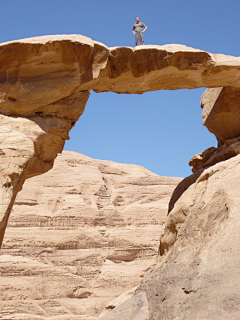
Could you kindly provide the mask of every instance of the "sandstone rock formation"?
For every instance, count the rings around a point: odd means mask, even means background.
[[[109,48],[109,55],[107,67],[102,72],[100,81],[94,85],[93,90],[97,92],[107,91],[111,91],[119,93],[143,93],[143,92],[163,89],[167,90],[180,89],[186,88],[190,89],[202,87],[217,87],[224,86],[240,87],[240,57],[225,56],[220,54],[211,54],[204,51],[188,47],[183,45],[172,44],[163,46],[151,45],[139,46],[134,48],[124,47],[117,47]]]
[[[220,54],[213,54],[181,45],[149,46],[143,46],[135,48],[121,47],[109,48],[102,44],[80,35],[58,35],[52,36],[37,37],[4,43],[0,45],[0,112],[2,120],[2,151],[1,181],[2,191],[0,221],[0,246],[2,241],[8,218],[17,193],[21,188],[26,178],[42,173],[50,169],[57,154],[62,150],[65,139],[68,139],[68,133],[83,111],[91,89],[97,92],[110,91],[121,93],[141,93],[152,90],[209,87],[231,86],[236,88],[240,88],[240,57],[225,56]],[[6,135],[8,138],[6,147],[5,140]]]
[[[142,320],[147,320],[149,319],[148,306],[146,294],[143,292],[139,292],[139,293],[135,295],[117,307],[109,314],[103,317],[100,318],[103,320],[127,320],[131,319]]]
[[[52,167],[57,154],[62,151],[68,133],[84,110],[91,89],[97,92],[110,91],[121,93],[140,93],[156,90],[206,87],[211,88],[202,96],[203,117],[204,123],[218,138],[218,148],[211,148],[196,156],[190,162],[195,173],[179,184],[169,204],[169,213],[161,239],[159,264],[147,273],[135,296],[105,316],[109,319],[193,319],[231,319],[239,316],[240,289],[235,286],[239,276],[239,192],[240,188],[239,167],[239,118],[240,58],[210,53],[180,45],[142,46],[136,48],[118,47],[111,48],[85,37],[76,35],[68,36],[64,35],[32,38],[0,44],[0,54],[1,174],[0,246],[16,195],[27,178],[46,172]],[[131,260],[141,261],[142,251],[136,250],[131,230],[124,235],[114,235],[111,241],[106,236],[105,225],[125,227],[136,223],[132,216],[122,219],[114,208],[123,205],[121,190],[110,203],[110,193],[115,195],[116,186],[111,178],[122,174],[121,170],[113,173],[103,166],[94,184],[101,187],[96,190],[86,185],[80,191],[73,185],[68,187],[69,192],[81,196],[81,210],[87,205],[92,205],[91,196],[96,196],[95,211],[90,210],[84,223],[92,223],[91,235],[85,234],[62,232],[62,242],[55,239],[55,231],[51,233],[51,242],[46,241],[45,232],[38,241],[32,236],[30,243],[27,230],[22,238],[13,241],[21,243],[23,252],[14,253],[13,242],[5,242],[10,246],[5,248],[10,255],[1,257],[6,274],[4,296],[6,300],[16,299],[20,301],[17,311],[24,312],[29,305],[36,312],[35,318],[58,314],[67,319],[78,313],[87,320],[92,298],[106,295],[104,276],[112,266],[116,267],[119,261],[127,267],[120,270],[134,280],[131,286],[137,285],[131,271],[133,267],[141,274],[146,268],[146,264],[131,265]],[[128,236],[131,250],[114,245],[115,250],[107,252],[104,257],[107,261],[96,280],[92,281],[92,276],[103,262],[97,259],[98,253],[94,254],[96,269],[93,273],[80,274],[69,253],[73,265],[63,265],[58,255],[58,250],[82,250],[91,242],[95,250],[99,241],[111,245]],[[71,214],[64,209],[65,204],[60,200],[48,203],[52,211],[46,220],[43,211],[33,223],[32,228],[37,228],[36,221],[46,228],[69,228]],[[33,276],[36,286],[33,290],[34,299],[40,299],[43,304],[36,305],[22,302],[27,295],[21,294],[21,282],[14,290],[9,283],[13,270],[25,277]],[[120,290],[118,282],[111,292],[111,298],[130,288],[124,275],[125,287]],[[46,292],[38,276],[43,274],[48,279]],[[82,210],[74,223],[78,229],[82,227]],[[8,319],[14,319],[16,312],[8,309],[5,314]],[[77,261],[88,261],[89,257],[81,252]],[[137,225],[143,221],[144,214],[137,212]],[[141,177],[135,185],[142,186],[147,181]],[[64,290],[57,289],[59,279],[63,282]],[[86,302],[81,310],[79,299]],[[26,292],[31,292],[31,287],[26,284]],[[153,214],[150,223],[158,218]],[[106,301],[101,300],[99,310]],[[132,200],[127,197],[129,208]],[[150,240],[155,232],[152,228]],[[72,305],[65,307],[71,299]],[[140,236],[137,243],[142,245]],[[119,185],[129,184],[121,181]],[[98,225],[104,229],[96,230]],[[39,291],[43,291],[42,295],[38,296]],[[38,251],[30,250],[36,247]]]
[[[114,163],[115,162],[95,160],[75,152],[63,152],[56,160],[52,170],[42,175],[29,179],[16,199],[5,235],[0,258],[1,276],[0,289],[1,295],[0,308],[5,315],[11,310],[9,316],[18,319],[43,319],[55,316],[59,319],[81,319],[76,316],[98,318],[106,304],[105,315],[114,307],[109,301],[139,284],[146,270],[156,263],[159,241],[162,225],[166,218],[168,203],[174,188],[183,179],[177,178],[161,177],[140,166]]]
[[[217,137],[219,144],[218,148],[212,147],[193,157],[189,163],[193,168],[194,174],[181,181],[175,190],[169,204],[169,214],[164,225],[160,242],[159,255],[159,263],[147,272],[141,284],[131,298],[115,308],[113,312],[101,318],[103,320],[110,320],[125,319],[124,306],[129,310],[128,320],[135,319],[130,310],[134,310],[138,317],[148,320],[175,319],[181,320],[200,319],[223,320],[238,319],[240,312],[240,289],[238,285],[240,278],[240,228],[239,217],[240,200],[239,196],[240,186],[240,145],[239,90],[232,88],[206,89],[202,97],[201,104],[203,108],[203,122]],[[140,307],[144,305],[144,311]]]
[[[202,168],[206,168],[215,164],[219,162],[224,161],[239,154],[240,154],[240,135],[239,137],[230,139],[225,141],[225,142],[222,146],[218,148],[212,147],[199,154],[198,154],[191,158],[190,162],[189,160],[189,165],[193,167],[192,171],[195,172],[200,169]]]
[[[123,303],[127,306],[130,315],[132,309],[138,310],[144,304],[145,320],[162,320],[169,319],[188,320],[193,319],[230,320],[239,318],[240,310],[240,290],[239,286],[240,274],[240,223],[239,216],[240,200],[239,196],[240,184],[240,154],[228,160],[219,163],[205,170],[200,170],[199,176],[177,200],[165,223],[164,233],[161,239],[160,249],[161,253],[160,262],[146,273],[141,284],[136,291],[142,296],[138,303],[133,298]],[[102,319],[120,320],[122,313],[121,304],[116,310]],[[127,320],[136,319],[133,314]]]
[[[202,96],[201,101],[201,106],[203,109],[202,115],[203,119],[203,123],[208,129],[211,132],[215,135],[218,141],[219,146],[223,145],[226,140],[240,136],[240,89],[229,87],[225,88],[221,88],[207,89]]]

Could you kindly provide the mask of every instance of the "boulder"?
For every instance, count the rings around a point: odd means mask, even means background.
[[[231,87],[225,87],[223,88],[211,88],[206,90],[203,94],[201,100],[201,106],[203,109],[202,115],[203,123],[208,129],[211,132],[215,135],[218,141],[219,146],[223,145],[226,140],[240,136],[240,89]]]

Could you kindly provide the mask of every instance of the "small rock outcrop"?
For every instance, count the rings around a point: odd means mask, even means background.
[[[19,319],[24,313],[27,318],[40,316],[41,319],[54,316],[61,320],[63,314],[68,315],[68,319],[74,319],[74,315],[90,316],[96,319],[105,307],[104,314],[108,313],[117,302],[110,303],[113,299],[126,291],[139,284],[145,272],[156,263],[161,229],[167,215],[168,203],[174,189],[182,178],[161,177],[140,166],[124,164],[107,161],[95,160],[75,152],[64,152],[55,161],[53,168],[47,173],[27,180],[22,191],[18,194],[7,227],[0,256],[1,278],[0,289],[1,293],[0,310],[4,311],[13,310],[12,317]]]
[[[199,154],[195,155],[189,162],[189,165],[194,167],[192,169],[193,173],[199,170],[200,169],[209,167],[219,162],[227,160],[239,154],[240,154],[240,135],[239,137],[226,140],[222,146],[218,148],[212,147]]]

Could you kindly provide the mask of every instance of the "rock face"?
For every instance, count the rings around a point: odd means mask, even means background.
[[[102,44],[80,35],[57,35],[51,36],[37,37],[4,43],[0,45],[0,106],[2,138],[0,142],[2,158],[1,169],[1,187],[3,195],[1,199],[0,228],[0,247],[9,215],[17,193],[27,178],[45,172],[50,169],[57,154],[62,151],[64,142],[68,137],[68,133],[83,112],[91,88],[97,92],[110,91],[121,93],[142,93],[151,90],[230,86],[240,89],[240,57],[225,56],[220,54],[213,54],[181,45],[149,46],[143,46],[135,48],[121,47],[109,48]]]
[[[192,171],[195,172],[200,169],[209,167],[219,162],[224,161],[239,154],[240,154],[240,135],[239,137],[230,139],[225,141],[225,142],[221,147],[217,148],[212,147],[199,154],[196,155],[190,160],[189,165],[193,167]]]
[[[145,272],[156,263],[159,241],[162,225],[166,218],[168,202],[175,187],[183,179],[177,178],[161,177],[140,166],[114,163],[109,161],[95,160],[74,152],[63,152],[55,161],[53,169],[43,175],[29,179],[25,184],[23,189],[17,196],[7,228],[0,256],[1,276],[1,299],[0,303],[3,314],[12,310],[10,316],[20,320],[24,316],[28,319],[46,318],[55,316],[59,319],[73,319],[84,315],[97,319],[106,304],[105,314],[111,311],[112,305],[107,305],[112,299],[139,284]]]
[[[169,204],[169,214],[164,225],[160,242],[159,255],[159,263],[147,272],[140,285],[128,300],[116,306],[112,312],[100,319],[104,320],[133,319],[160,320],[170,319],[183,320],[197,319],[225,320],[238,319],[240,312],[240,288],[238,284],[240,280],[240,224],[239,216],[240,200],[239,196],[240,184],[240,145],[239,90],[232,88],[209,89],[203,94],[201,104],[203,108],[203,122],[216,136],[218,140],[218,148],[212,147],[193,157],[189,163],[193,168],[194,174],[181,181],[175,190]]]
[[[42,117],[35,116],[28,119],[21,116],[11,116],[0,115],[1,126],[0,127],[0,141],[1,163],[1,174],[0,176],[2,196],[0,198],[1,209],[0,214],[0,245],[1,245],[4,233],[12,206],[14,202],[17,192],[21,189],[23,184],[26,179],[45,172],[52,168],[54,160],[58,153],[62,151],[66,139],[68,139],[68,133],[72,126],[71,120],[61,119],[50,115]],[[88,97],[88,93],[78,94],[78,101],[79,105],[78,116],[83,112]]]
[[[225,88],[221,88],[207,89],[202,96],[201,101],[201,106],[203,109],[202,115],[203,119],[203,123],[208,129],[211,132],[215,135],[218,141],[219,146],[222,146],[226,140],[240,136],[240,89],[229,87]]]
[[[147,296],[146,300],[140,301],[136,307],[136,301],[131,299],[126,301],[130,315],[133,307],[138,310],[147,299],[147,316],[143,319],[152,320],[175,319],[182,320],[198,319],[225,320],[238,319],[240,312],[240,289],[239,285],[240,275],[240,223],[239,216],[240,200],[239,196],[240,184],[240,154],[224,162],[219,163],[205,170],[199,170],[198,177],[176,201],[165,223],[164,233],[161,239],[160,252],[160,262],[146,273],[141,284],[136,291]],[[119,306],[116,310],[104,318],[114,320],[119,319],[122,311]],[[128,320],[136,319],[133,315]],[[180,184],[185,183],[184,179]],[[185,185],[189,185],[188,180]]]

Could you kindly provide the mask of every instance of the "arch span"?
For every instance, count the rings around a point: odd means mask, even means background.
[[[173,90],[186,88],[190,89],[202,87],[214,88],[219,87],[234,87],[237,91],[240,86],[240,57],[232,57],[219,54],[213,54],[200,50],[174,44],[161,46],[151,45],[134,48],[126,47],[120,47],[108,48],[103,44],[80,35],[58,35],[31,38],[0,44],[0,101],[1,133],[0,137],[1,153],[1,189],[2,195],[0,199],[0,245],[1,245],[8,218],[17,193],[21,189],[25,179],[45,172],[52,168],[54,160],[63,147],[69,132],[83,112],[91,89],[97,92],[110,91],[118,93],[140,93],[162,89]]]

